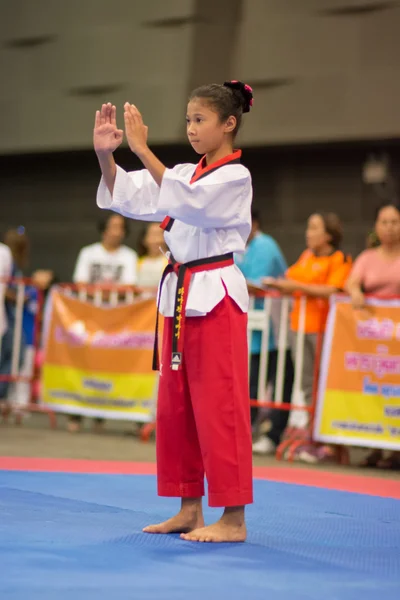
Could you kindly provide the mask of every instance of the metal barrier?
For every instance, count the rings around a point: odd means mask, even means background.
[[[256,296],[251,296],[248,320],[249,348],[252,332],[261,331],[260,367],[258,381],[258,399],[251,399],[250,404],[257,407],[290,411],[298,410],[307,412],[312,417],[314,411],[316,392],[316,385],[312,406],[296,405],[295,399],[300,397],[302,386],[302,380],[304,349],[304,330],[307,298],[302,296],[300,303],[299,329],[297,340],[294,383],[292,404],[283,402],[284,377],[286,362],[286,351],[288,346],[289,314],[291,298],[274,292],[267,292],[257,295],[264,298],[264,309],[255,308]],[[23,317],[26,286],[34,286],[30,279],[15,279],[7,282],[15,291],[15,318],[14,322],[11,367],[9,374],[0,375],[0,380],[15,384],[25,382],[31,388],[30,401],[23,406],[16,403],[11,403],[11,410],[18,414],[22,411],[46,412],[49,416],[53,428],[56,424],[55,413],[47,407],[39,404],[33,400],[33,391],[36,378],[33,372],[26,372],[19,360],[23,328]],[[59,285],[68,294],[76,297],[83,301],[92,301],[96,306],[103,305],[117,306],[121,303],[132,303],[141,298],[132,286],[121,286],[113,284],[80,284],[64,283]],[[278,322],[274,333],[278,340],[277,345],[278,355],[276,381],[273,400],[268,400],[266,396],[266,388],[269,354],[268,346],[271,327]],[[297,442],[304,442],[304,431],[301,432],[301,440],[299,440],[299,430],[288,430],[290,434],[279,447],[277,453],[279,459],[288,449],[290,457],[293,453]],[[37,353],[40,345],[43,302],[42,292],[36,287],[38,298],[38,304],[35,316],[35,333],[34,352]],[[147,423],[142,426],[141,437],[143,441],[147,441],[155,429],[155,423]],[[316,370],[319,361],[316,359]],[[314,379],[317,381],[317,370]],[[146,298],[150,297],[147,290]],[[7,411],[3,417],[8,416]]]
[[[116,306],[120,303],[132,303],[140,296],[135,295],[135,291],[133,286],[121,285],[104,283],[90,284],[81,284],[63,283],[57,285],[72,295],[76,295],[78,299],[84,302],[90,300],[97,306],[103,305]]]
[[[307,406],[297,400],[301,397],[304,360],[304,345],[307,299],[304,295],[300,298],[299,323],[296,341],[296,359],[294,363],[294,383],[291,403],[283,402],[286,360],[289,330],[289,315],[292,298],[275,292],[262,292],[251,297],[248,318],[248,327],[249,349],[252,333],[257,331],[261,333],[260,365],[258,379],[258,397],[250,400],[251,406],[273,410],[300,411],[309,415],[310,422],[306,428],[288,427],[283,440],[277,449],[276,455],[278,459],[285,457],[289,460],[293,460],[297,448],[307,440],[311,440],[312,422],[314,418],[322,341],[322,327],[319,333],[314,366],[314,381],[311,405]],[[56,417],[52,410],[34,401],[33,392],[36,379],[34,373],[24,371],[20,360],[23,326],[23,317],[26,286],[34,286],[30,279],[14,279],[7,282],[15,292],[15,317],[14,321],[11,364],[10,373],[0,375],[0,380],[15,384],[20,383],[28,384],[31,390],[30,399],[24,406],[12,405],[12,409],[17,415],[24,411],[44,412],[48,414],[52,428],[56,426]],[[106,304],[117,307],[121,303],[134,303],[136,299],[141,299],[132,286],[120,286],[112,284],[77,284],[65,283],[60,285],[68,294],[78,297],[82,301],[91,301],[97,306]],[[267,378],[269,358],[269,341],[272,326],[274,330],[274,335],[277,342],[277,363],[276,382],[272,399],[268,398]],[[39,289],[35,287],[37,291],[38,303],[35,319],[34,353],[38,351],[40,345],[43,296]],[[148,441],[155,429],[155,423],[145,423],[141,430],[142,441]],[[338,448],[338,460],[344,463],[348,461],[347,451]],[[255,307],[257,298],[264,298],[264,307],[260,309]],[[146,298],[150,297],[147,291]]]
[[[296,340],[294,368],[294,380],[291,403],[283,402],[284,380],[287,350],[290,346],[289,337],[289,314],[293,297],[275,292],[260,292],[250,297],[250,302],[248,318],[248,331],[249,349],[251,349],[251,335],[258,330],[261,334],[260,366],[258,380],[258,399],[250,398],[250,405],[263,409],[290,411],[293,415],[296,411],[308,413],[310,422],[304,427],[288,426],[283,439],[277,448],[276,455],[278,459],[286,458],[290,461],[294,460],[296,449],[307,441],[311,441],[311,435],[317,395],[320,357],[322,348],[323,334],[323,323],[318,334],[314,368],[312,400],[309,406],[296,402],[302,395],[302,390],[304,362],[304,350],[307,297],[301,294],[300,298],[299,319]],[[267,398],[267,378],[269,355],[269,340],[271,328],[275,325],[274,335],[277,340],[278,359],[277,363],[276,382],[272,401]],[[264,299],[264,307],[260,309],[255,307],[258,298]],[[340,458],[340,463],[348,460]],[[251,352],[249,352],[249,366],[250,364]]]
[[[15,414],[16,423],[20,424],[24,412],[36,412],[48,414],[51,428],[56,428],[56,417],[53,411],[38,404],[35,395],[35,385],[37,381],[37,375],[35,371],[36,356],[39,349],[41,336],[41,324],[43,301],[43,293],[30,278],[10,278],[1,282],[7,293],[11,291],[13,298],[7,299],[7,305],[12,309],[13,317],[12,322],[8,324],[5,338],[0,338],[0,363],[3,373],[0,372],[0,381],[9,384],[7,396],[3,398],[1,413],[4,420],[8,419],[11,414]],[[33,343],[25,347],[23,328],[25,306],[27,301],[26,293],[28,289],[35,291],[36,299],[33,314],[34,324]],[[8,345],[11,340],[11,347],[3,347],[6,336]]]

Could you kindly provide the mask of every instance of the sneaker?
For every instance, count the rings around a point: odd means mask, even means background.
[[[261,437],[254,444],[253,442],[252,449],[254,454],[264,455],[268,455],[275,454],[276,450],[276,445],[265,435]]]
[[[309,464],[317,464],[320,460],[318,454],[317,449],[311,446],[304,446],[298,448],[295,454],[295,458],[299,461]]]
[[[296,451],[295,456],[297,460],[306,463],[311,464],[315,464],[319,463],[326,462],[334,458],[334,454],[332,450],[329,446],[315,446],[311,444],[311,445],[300,446]]]
[[[67,424],[67,431],[70,433],[79,433],[81,429],[81,425],[80,422],[72,421],[74,420],[69,420]]]

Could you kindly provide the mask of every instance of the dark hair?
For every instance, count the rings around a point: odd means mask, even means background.
[[[380,215],[380,212],[386,208],[392,207],[400,213],[400,208],[398,204],[394,201],[389,201],[385,200],[387,201],[382,202],[377,208],[375,212],[375,216],[374,220],[375,224]]]
[[[124,227],[125,237],[129,235],[129,227],[127,219],[121,215],[117,213],[109,211],[109,212],[104,213],[106,214],[100,218],[98,222],[98,229],[99,233],[104,234],[107,228],[109,222],[112,217],[117,216],[123,219]]]
[[[4,237],[4,242],[10,249],[14,263],[16,264],[19,269],[23,270],[27,266],[29,257],[29,240],[25,232],[25,229],[20,227],[16,229],[9,229],[6,233]]]
[[[138,237],[136,247],[136,251],[140,259],[148,255],[148,250],[145,244],[145,240],[147,235],[149,231],[152,226],[156,226],[160,229],[160,222],[150,221],[142,228]]]
[[[145,225],[147,226],[143,227],[139,235],[136,247],[136,250],[139,258],[141,258],[147,255],[147,250],[144,242],[146,237],[149,225]]]
[[[253,102],[252,88],[246,84],[238,81],[231,82],[225,82],[223,85],[219,84],[210,84],[201,86],[195,89],[190,95],[189,100],[196,98],[205,99],[215,109],[219,116],[221,122],[225,122],[230,116],[234,116],[237,123],[232,135],[235,137],[241,125],[242,117],[243,113],[249,112]]]
[[[260,211],[257,209],[255,208],[251,210],[251,218],[252,222],[257,222],[260,226],[261,224],[261,220]]]
[[[341,221],[339,217],[336,213],[330,212],[328,213],[314,213],[321,217],[323,221],[325,230],[331,237],[330,243],[336,251],[339,248],[343,238],[343,229]]]

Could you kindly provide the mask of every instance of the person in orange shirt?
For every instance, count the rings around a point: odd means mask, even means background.
[[[318,335],[324,331],[329,308],[329,298],[332,294],[342,291],[351,269],[352,263],[351,258],[343,253],[339,248],[343,237],[342,226],[339,217],[333,213],[324,214],[318,213],[309,216],[306,234],[307,249],[302,253],[297,262],[287,270],[285,279],[265,279],[263,283],[285,294],[294,294],[294,304],[291,316],[291,328],[292,332],[291,341],[292,354],[295,361],[296,340],[299,327],[300,305],[300,295],[307,295],[305,318],[305,330],[302,384],[305,403],[311,405],[313,389],[314,369],[317,347]]]

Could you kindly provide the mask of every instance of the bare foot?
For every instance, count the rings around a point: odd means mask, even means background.
[[[158,524],[148,526],[143,529],[144,533],[158,534],[181,533],[186,533],[199,528],[204,527],[204,520],[202,510],[201,498],[199,499],[182,499],[182,506],[180,512],[172,518]]]
[[[244,506],[238,506],[236,507],[226,507],[220,520],[215,524],[205,527],[198,528],[188,533],[182,533],[181,538],[187,541],[206,542],[245,542],[247,534],[245,519],[245,510]]]
[[[182,533],[180,537],[187,541],[220,543],[225,542],[245,542],[247,533],[245,524],[237,525],[228,524],[221,519],[221,520],[214,524],[209,526],[196,529],[188,533]]]

